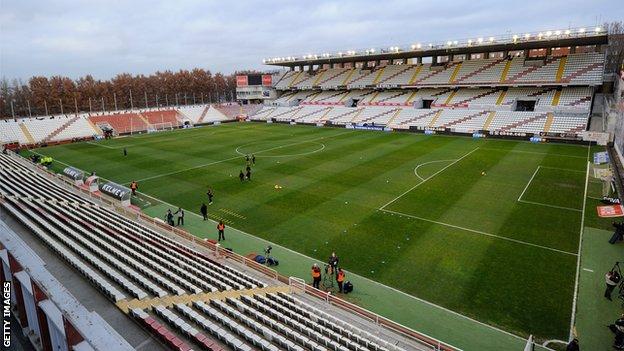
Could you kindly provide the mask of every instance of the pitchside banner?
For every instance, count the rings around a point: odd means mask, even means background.
[[[84,172],[78,169],[71,167],[67,167],[63,170],[63,174],[69,178],[76,181],[77,180],[82,180],[84,177]]]
[[[108,182],[100,185],[100,191],[103,193],[119,200],[123,203],[127,201],[127,205],[129,205],[130,201],[131,190],[128,188],[118,184],[112,182]]]
[[[248,76],[246,75],[237,75],[236,78],[236,83],[237,87],[244,87],[248,86]]]

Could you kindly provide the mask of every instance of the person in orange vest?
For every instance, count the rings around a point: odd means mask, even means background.
[[[136,196],[136,191],[138,188],[138,183],[136,181],[132,181],[132,184],[131,182],[130,186],[132,193],[133,196]]]
[[[336,276],[336,280],[339,288],[339,292],[342,293],[343,291],[343,283],[345,279],[345,274],[342,269],[343,268],[338,268],[338,271]]]
[[[313,283],[312,284],[314,288],[320,289],[321,274],[321,270],[317,264],[315,264],[317,263],[313,264],[311,274],[313,279]]]
[[[217,226],[218,234],[218,241],[225,240],[224,232],[225,226],[226,225],[222,222],[224,221],[219,221],[219,222]]]

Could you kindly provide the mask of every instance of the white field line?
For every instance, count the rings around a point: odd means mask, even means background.
[[[433,163],[447,162],[456,161],[456,159],[452,159],[450,160],[438,160],[426,162],[418,165],[414,168],[414,174],[422,181],[426,180],[418,174],[418,169],[422,166]]]
[[[583,237],[585,214],[587,196],[588,188],[588,184],[590,165],[589,157],[591,148],[588,143],[586,173],[585,186],[583,200],[583,210],[581,216],[581,222],[579,232],[579,240],[577,258],[577,262],[575,284],[574,289],[572,310],[570,324],[570,328],[569,339],[571,340],[574,335],[574,328],[576,313],[578,296],[579,284],[580,273],[581,259],[581,253]]]
[[[418,297],[366,277],[345,270],[345,272],[361,279],[409,298],[432,307],[469,321],[471,322],[520,340],[525,341],[526,339],[520,336],[499,328],[477,320],[470,317]],[[239,229],[229,226],[244,235],[264,242],[271,245],[300,256],[319,264],[323,264],[319,260],[278,244],[248,233]],[[155,201],[175,208],[180,207],[156,198],[147,194],[138,191],[136,192]],[[186,212],[199,218],[203,218],[202,216],[192,211],[193,210],[184,209]],[[68,166],[72,166],[61,161],[56,160],[54,161]],[[217,224],[217,222],[209,218],[209,221],[213,222],[213,224]],[[37,152],[31,151],[32,152],[38,154]]]
[[[539,166],[542,168],[558,170],[565,171],[574,172],[583,173],[583,174],[587,172],[584,170],[578,170],[566,168],[555,167],[547,166]]]
[[[386,207],[394,202],[403,196],[426,182],[451,166],[455,164],[479,149],[479,147],[476,147],[476,148],[467,153],[462,156],[433,174],[414,186],[410,188],[401,194],[379,208],[381,210],[382,210]]]
[[[583,268],[583,270],[589,272],[594,273],[594,270],[586,268]]]
[[[499,151],[504,151],[518,153],[522,153],[540,155],[554,156],[561,157],[580,158],[585,159],[585,157],[583,156],[560,154],[544,152],[537,152],[520,150],[508,149],[494,148],[486,147],[482,147],[480,148],[484,150]]]
[[[238,155],[236,156],[203,164],[183,169],[165,173],[159,174],[157,175],[136,180],[138,182],[150,180],[181,173],[200,168],[229,161],[243,157],[244,156]],[[325,136],[309,140],[301,141],[270,148],[258,151],[255,153],[257,154],[282,148],[299,144],[334,137],[353,132],[350,131],[329,136]],[[129,184],[128,182],[123,184]]]
[[[91,145],[100,147],[110,149],[118,149],[118,147],[113,147],[106,145],[95,142],[89,142],[91,141],[85,143]]]
[[[384,209],[379,210],[389,213],[394,214],[432,223],[457,229],[494,238],[512,242],[519,244],[535,247],[556,252],[569,255],[575,256],[578,254],[570,252],[532,243],[493,234],[482,231],[459,226],[442,222],[421,217],[403,213]]]
[[[538,166],[521,193],[518,198],[517,201],[521,201],[521,199],[524,194],[528,188],[534,178],[538,172],[541,166]]]
[[[537,202],[530,201],[526,200],[518,200],[518,202],[525,203],[529,204],[542,206],[559,209],[572,211],[581,212],[583,211],[580,209],[573,208],[560,206],[548,204]]]

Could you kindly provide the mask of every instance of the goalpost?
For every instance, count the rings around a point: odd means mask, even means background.
[[[147,132],[150,133],[162,131],[170,131],[174,129],[173,123],[169,122],[162,122],[164,123],[159,123],[149,124],[147,127]]]

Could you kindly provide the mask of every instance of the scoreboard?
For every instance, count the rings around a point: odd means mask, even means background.
[[[268,87],[272,86],[272,75],[268,74],[248,74],[244,75],[236,75],[236,81],[237,87],[256,86],[268,86]]]

